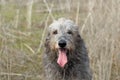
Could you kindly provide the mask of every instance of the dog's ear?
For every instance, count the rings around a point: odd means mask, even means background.
[[[79,33],[78,32],[77,37],[81,39],[81,37]]]
[[[81,36],[79,31],[79,27],[77,25],[76,31],[76,35],[77,39],[76,37],[77,41],[79,41],[81,40]]]
[[[50,33],[48,32],[46,36],[45,43],[44,45],[47,47],[49,44],[50,37]]]
[[[81,37],[79,33],[77,33],[77,41],[80,41],[81,39]]]
[[[77,36],[78,39],[82,39],[81,38],[79,30],[79,26],[75,25],[75,29]]]
[[[48,41],[50,37],[50,33],[47,33],[46,41],[47,39]]]

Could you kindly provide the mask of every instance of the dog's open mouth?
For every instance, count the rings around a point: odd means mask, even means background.
[[[65,64],[68,62],[67,55],[67,49],[65,48],[62,48],[58,49],[58,54],[59,52],[57,62],[60,66],[60,67],[64,68]]]

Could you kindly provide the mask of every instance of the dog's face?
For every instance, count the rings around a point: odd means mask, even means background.
[[[68,58],[67,60],[67,55],[70,54],[71,51],[74,51],[75,47],[75,37],[77,37],[78,33],[78,28],[73,21],[64,19],[63,18],[61,19],[57,20],[59,21],[54,21],[49,27],[48,31],[49,37],[49,43],[50,49],[56,52],[58,56],[57,64],[58,63],[61,67],[65,67],[64,66],[67,62]]]

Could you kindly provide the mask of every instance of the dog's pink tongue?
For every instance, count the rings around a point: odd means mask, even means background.
[[[67,62],[66,50],[59,50],[59,53],[57,63],[63,68]]]

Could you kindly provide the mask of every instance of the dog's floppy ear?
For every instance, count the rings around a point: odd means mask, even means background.
[[[77,34],[77,42],[78,42],[82,39],[79,32]]]
[[[47,35],[46,40],[49,40],[50,36],[50,33],[48,31]]]
[[[80,32],[79,34],[78,32],[77,37],[81,39]]]
[[[76,34],[77,40],[81,40],[81,36],[79,31],[79,27],[78,26],[74,26],[76,27]]]
[[[77,39],[78,38],[82,39],[81,38],[79,30],[79,26],[75,25],[75,30],[77,35]]]
[[[46,36],[45,43],[44,45],[47,47],[49,44],[50,37],[50,33],[48,32]]]

